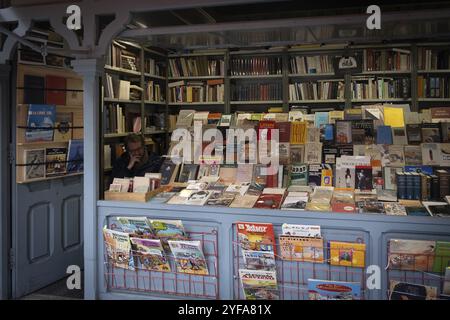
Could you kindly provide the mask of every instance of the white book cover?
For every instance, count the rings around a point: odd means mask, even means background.
[[[440,144],[436,143],[422,143],[422,161],[423,165],[439,165],[442,157],[441,154]]]
[[[119,184],[123,187],[121,187],[121,192],[128,192],[129,186],[130,186],[131,178],[114,178],[113,180],[113,184]]]
[[[149,191],[150,187],[150,179],[146,177],[141,177],[137,176],[133,178],[133,192],[138,193],[145,193]]]
[[[321,227],[318,225],[302,225],[290,224],[284,223],[282,226],[282,233],[283,235],[287,235],[305,237],[321,237]]]
[[[286,188],[264,188],[262,193],[265,194],[279,194],[284,195],[286,191]]]
[[[227,192],[239,194],[242,196],[246,193],[249,188],[250,184],[231,184],[226,188],[225,192]]]

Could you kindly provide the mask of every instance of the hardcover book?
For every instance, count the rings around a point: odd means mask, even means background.
[[[419,124],[407,124],[406,127],[407,140],[408,144],[415,145],[422,143],[422,134],[421,125]]]
[[[357,300],[361,299],[361,284],[358,282],[351,282],[335,281],[312,279],[308,279],[308,290],[309,300]]]
[[[192,180],[196,180],[197,175],[199,167],[199,165],[195,164],[193,164],[183,163],[181,167],[180,172],[178,179],[178,182],[184,183],[189,181]]]
[[[437,288],[435,287],[418,284],[407,283],[394,280],[390,280],[390,293],[389,300],[433,300],[437,298]]]
[[[405,165],[412,165],[410,166],[422,165],[422,150],[421,146],[413,146],[405,145],[404,147]]]
[[[336,130],[336,143],[339,144],[348,144],[352,143],[352,121],[336,120],[335,128]]]
[[[373,144],[375,135],[373,120],[369,120],[368,119],[364,120],[355,120],[351,122],[352,141],[350,141],[354,144]]]
[[[280,254],[282,259],[292,261],[324,263],[323,242],[323,238],[318,238],[304,237],[284,235],[279,236],[280,249],[281,253]]]
[[[439,165],[441,158],[441,152],[440,145],[437,143],[424,143],[421,145],[422,149],[422,164],[426,166],[428,166]]]
[[[441,139],[441,125],[438,123],[433,124],[431,123],[423,123],[421,126],[422,143],[438,143],[442,142]]]
[[[238,237],[238,241],[241,248],[245,250],[262,251],[267,251],[276,253],[275,250],[275,241],[273,225],[270,223],[261,223],[241,222],[237,222],[236,225]]]
[[[276,264],[275,257],[273,252],[261,251],[246,250],[242,250],[242,254],[244,261],[245,267],[250,270],[259,270],[276,271]]]
[[[407,145],[408,143],[405,128],[392,128],[393,144],[396,145]]]
[[[329,241],[330,261],[330,265],[335,265],[353,267],[361,267],[361,268],[365,266],[365,258],[366,244],[362,243],[340,242],[338,241]]]
[[[152,239],[130,238],[134,250],[136,254],[135,259],[139,261],[141,269],[152,271],[156,271],[169,272],[171,271],[170,265],[165,255],[164,250],[159,239]]]
[[[176,264],[177,272],[182,273],[194,274],[199,275],[207,275],[209,274],[206,260],[202,250],[202,246],[200,241],[188,241],[168,240],[169,247],[175,259]]]
[[[53,141],[53,136],[56,117],[56,110],[54,105],[43,105],[31,104],[28,109],[27,128],[25,134],[26,142]]]
[[[46,155],[45,159],[46,167],[46,177],[61,175],[66,173],[66,164],[67,148],[46,148]]]
[[[291,165],[290,164],[289,182],[289,186],[294,185],[307,185],[308,181],[308,165],[304,164],[295,163]]]
[[[434,261],[436,245],[436,241],[418,240],[396,239],[391,239],[389,242],[389,255],[388,259],[390,268],[395,269],[407,270],[424,271],[431,271]]]
[[[372,167],[370,166],[356,166],[355,169],[355,184],[354,188],[356,189],[363,190],[369,190],[373,189],[372,176]]]
[[[392,129],[390,126],[386,126],[382,125],[384,126],[378,126],[377,129],[377,134],[376,143],[379,144],[392,144],[393,142],[393,134]]]
[[[53,105],[66,105],[66,78],[57,76],[50,75],[46,75],[45,79],[46,85],[46,103]]]
[[[40,76],[28,75],[24,74],[24,104],[45,104],[45,78]]]
[[[167,185],[173,182],[174,182],[176,176],[178,171],[179,165],[173,163],[170,159],[166,159],[162,164],[160,169],[161,177],[161,185]]]
[[[290,163],[292,164],[299,163],[303,163],[304,161],[304,152],[305,146],[303,145],[292,145],[291,143],[290,148]]]
[[[243,289],[246,300],[279,300],[279,295],[277,284],[276,271],[255,270],[245,269],[239,269],[239,274]]]
[[[81,140],[70,140],[69,143],[68,153],[67,160],[67,165],[66,167],[67,173],[83,172],[84,168],[84,144],[83,146],[84,141],[80,139]]]
[[[45,177],[45,149],[33,149],[29,150],[25,150],[24,153],[25,157],[24,162],[27,166],[25,166],[25,179],[23,179],[27,181],[29,180],[40,179]]]
[[[105,228],[104,227],[103,233],[108,261],[110,263],[117,268],[121,268],[131,270],[135,270],[134,260],[131,254],[131,247],[129,234],[122,232]]]
[[[57,142],[68,142],[71,138],[72,140],[73,113],[69,112],[57,112],[56,114],[56,118],[54,134],[54,141]]]

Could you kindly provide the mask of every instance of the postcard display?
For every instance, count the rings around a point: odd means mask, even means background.
[[[447,155],[450,132],[445,124],[450,118],[447,108],[440,108],[430,112],[414,113],[403,105],[384,103],[368,104],[359,111],[359,119],[353,110],[320,112],[291,109],[285,120],[280,112],[262,112],[234,113],[230,119],[210,113],[180,110],[176,127],[190,127],[196,119],[206,125],[219,127],[221,122],[235,123],[235,127],[282,128],[278,123],[292,123],[289,134],[285,134],[288,156],[281,160],[287,172],[265,180],[266,187],[255,191],[255,186],[262,182],[257,170],[251,171],[250,186],[229,181],[229,167],[209,168],[209,174],[225,186],[227,196],[219,196],[213,185],[205,191],[189,181],[196,175],[198,179],[208,174],[204,168],[192,165],[166,165],[170,172],[162,177],[166,186],[177,182],[185,185],[173,187],[171,197],[157,196],[145,204],[109,203],[103,200],[99,205],[99,239],[104,239],[103,253],[105,277],[100,277],[101,293],[107,298],[117,290],[144,293],[151,296],[190,297],[209,299],[292,299],[296,300],[427,299],[448,299],[450,292],[450,220],[444,210],[449,180],[444,171],[449,167]],[[397,80],[393,86],[368,80],[355,79],[352,86],[355,101],[371,100],[372,90],[400,90],[399,95],[405,94],[405,82]],[[170,220],[166,224],[184,232],[183,236],[170,239],[158,232],[153,220]],[[300,85],[289,89],[290,100],[301,102],[298,96],[308,95],[315,90]],[[381,288],[370,288],[370,278],[372,265],[379,267]],[[411,61],[400,49],[394,54],[400,70]],[[372,52],[366,52],[366,72],[379,56]],[[242,63],[250,69],[263,61],[247,62],[235,58],[231,68]],[[290,70],[294,73],[310,75],[307,63],[314,63],[306,58],[301,64],[303,71]],[[433,191],[433,177],[438,176],[448,183]],[[319,62],[324,74],[330,73],[330,62],[323,57]],[[305,133],[301,143],[291,138],[296,129]],[[249,92],[236,90],[234,100],[247,100],[239,96]],[[339,87],[336,82],[337,98],[331,94],[331,101],[340,101]],[[245,172],[238,169],[234,174],[245,180]],[[330,196],[326,205],[320,201],[328,192]],[[425,58],[423,69],[429,69],[429,58]],[[231,70],[231,76],[245,77],[245,72],[234,74]],[[424,90],[422,102],[430,95]],[[271,65],[277,71],[277,59]],[[379,100],[389,101],[380,93]],[[434,137],[432,132],[440,132],[439,137]],[[276,189],[283,189],[284,193],[277,194]],[[308,186],[312,191],[305,195]],[[401,97],[392,97],[394,102]]]

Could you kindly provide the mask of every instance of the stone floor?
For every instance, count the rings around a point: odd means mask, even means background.
[[[76,300],[83,299],[84,295],[84,289],[83,291],[84,285],[83,280],[82,281],[81,290],[76,289],[70,290],[68,289],[66,284],[67,278],[64,278],[52,284],[37,291],[20,298],[22,300]],[[83,273],[81,279],[85,279],[83,278]]]

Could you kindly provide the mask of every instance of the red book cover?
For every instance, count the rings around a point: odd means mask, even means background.
[[[259,122],[258,131],[258,140],[260,140],[263,138],[267,137],[267,141],[271,139],[271,132],[274,128],[275,129],[276,122],[271,120],[263,120]]]
[[[276,125],[276,129],[280,130],[279,131],[279,142],[281,143],[285,143],[290,142],[290,138],[291,124],[290,122],[277,122]]]
[[[46,85],[46,103],[52,105],[66,105],[66,78],[56,76],[48,75],[45,77]]]
[[[283,195],[279,194],[261,194],[256,202],[253,208],[277,209],[279,209],[282,201],[283,199]]]
[[[273,251],[276,255],[275,241],[273,225],[270,223],[262,223],[240,222],[235,223],[237,227],[238,239],[239,243],[242,249],[246,250],[263,251]]]

